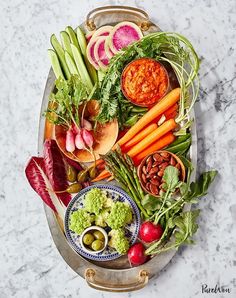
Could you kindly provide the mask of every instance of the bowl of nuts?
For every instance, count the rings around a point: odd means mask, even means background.
[[[182,162],[178,156],[170,152],[166,151],[157,151],[145,157],[140,164],[138,168],[138,174],[141,184],[142,188],[147,192],[152,195],[158,197],[161,191],[163,191],[163,185],[164,181],[163,178],[164,172],[166,167],[171,165],[175,167],[179,170],[180,180],[183,181],[185,180],[185,168]]]

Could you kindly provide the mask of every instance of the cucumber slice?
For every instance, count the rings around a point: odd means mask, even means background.
[[[71,74],[73,75],[74,74],[79,75],[79,73],[74,61],[74,60],[66,50],[65,52],[65,60],[67,65],[69,69]]]
[[[61,68],[59,60],[55,51],[51,49],[48,49],[48,53],[51,63],[54,73],[57,79],[60,77],[63,77],[61,78],[65,79]]]
[[[84,60],[88,71],[91,79],[93,83],[94,84],[98,82],[98,77],[96,69],[91,64],[88,60],[87,56],[84,56]]]
[[[72,58],[73,56],[70,44],[70,38],[67,32],[65,31],[61,31],[60,34],[62,45],[65,51],[67,51]]]
[[[73,55],[77,68],[82,80],[87,87],[90,92],[93,88],[93,85],[90,77],[88,73],[87,69],[85,65],[81,54],[77,47],[73,44],[71,44],[71,47]]]
[[[86,39],[83,32],[80,27],[77,27],[76,31],[77,35],[78,42],[82,53],[85,57],[86,54],[86,52],[87,44]]]
[[[57,39],[55,35],[56,34],[53,34],[50,40],[53,47],[58,56],[60,62],[66,78],[67,80],[70,76],[71,75],[66,63],[65,58],[65,54],[63,49],[61,45]]]
[[[70,38],[70,43],[71,43],[77,47],[79,51],[81,51],[76,35],[72,27],[68,26],[67,26],[65,30],[68,34]]]

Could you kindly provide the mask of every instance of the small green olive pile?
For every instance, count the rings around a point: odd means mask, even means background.
[[[105,239],[103,234],[100,231],[96,230],[91,230],[84,235],[82,240],[84,245],[88,248],[93,250],[94,251],[99,251],[104,248],[105,243]]]
[[[70,165],[67,165],[67,180],[72,183],[67,187],[66,192],[71,193],[77,193],[83,188],[82,183],[89,181],[95,178],[97,174],[97,170],[96,167],[89,167],[88,169],[84,169],[78,172],[75,168]]]

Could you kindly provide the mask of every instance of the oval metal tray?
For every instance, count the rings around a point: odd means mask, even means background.
[[[145,286],[150,278],[159,273],[170,261],[177,251],[174,250],[170,251],[154,257],[149,261],[141,266],[130,268],[126,257],[122,257],[116,260],[107,262],[93,262],[86,259],[76,253],[68,243],[63,231],[63,223],[58,219],[50,208],[44,205],[45,212],[52,237],[59,252],[67,264],[79,275],[87,280],[88,284],[92,287],[100,290],[122,292],[137,290]],[[143,11],[137,8],[122,6],[107,6],[109,7],[97,8],[89,13],[85,22],[81,26],[87,32],[91,31],[104,25],[112,25],[121,21],[132,21],[139,25],[145,35],[146,34],[157,31],[161,31],[159,27],[151,22],[147,14]],[[52,69],[50,69],[44,92],[41,109],[38,139],[38,155],[42,157],[43,151],[43,145],[45,138],[50,136],[51,125],[47,123],[42,115],[47,108],[49,96],[54,88],[55,77]],[[197,142],[196,127],[195,121],[191,128],[192,138],[192,145],[190,151],[190,156],[194,167],[196,170],[197,158]],[[194,180],[196,171],[192,172],[192,180]],[[194,119],[194,112],[189,116]],[[45,127],[47,132],[45,136]]]

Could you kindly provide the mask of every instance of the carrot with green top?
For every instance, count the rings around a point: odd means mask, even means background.
[[[158,140],[163,136],[177,127],[177,124],[174,119],[171,119],[166,121],[161,125],[154,131],[137,144],[130,150],[129,150],[127,154],[131,157],[133,157],[141,152],[147,148],[151,145],[156,141]]]
[[[176,103],[179,101],[180,97],[180,88],[176,88],[171,91],[162,99],[145,114],[134,126],[130,128],[126,134],[116,143],[121,146],[128,142],[145,127],[155,119],[159,116],[161,115]]]
[[[122,146],[122,151],[125,150],[123,151],[127,150],[138,143],[138,142],[142,140],[148,135],[152,132],[158,127],[156,123],[151,123],[153,124],[148,125],[144,130],[139,133],[128,142]]]
[[[133,160],[136,166],[140,164],[140,163],[143,159],[144,158],[148,155],[156,151],[160,150],[169,145],[175,140],[175,135],[174,137],[173,133],[170,132],[158,140],[146,149],[137,155],[133,157]]]

